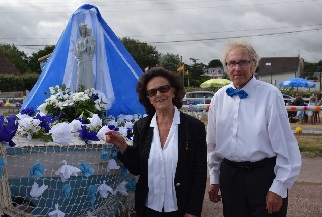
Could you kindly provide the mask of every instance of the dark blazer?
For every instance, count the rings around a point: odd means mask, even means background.
[[[184,113],[180,112],[180,123],[178,129],[178,161],[174,180],[179,214],[183,217],[185,213],[187,213],[198,216],[201,216],[202,207],[205,191],[207,176],[207,155],[206,136],[205,125],[199,120]],[[119,158],[133,175],[140,175],[139,179],[136,185],[135,198],[135,209],[138,217],[144,217],[144,212],[147,194],[148,192],[148,161],[153,134],[153,128],[149,126],[152,118],[148,116],[139,120],[134,124],[133,131],[134,135],[133,142],[133,146],[128,146],[123,155],[119,154]]]

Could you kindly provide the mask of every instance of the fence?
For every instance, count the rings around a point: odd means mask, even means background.
[[[58,210],[64,212],[66,216],[88,216],[111,217],[126,212],[131,212],[134,207],[134,196],[132,188],[137,178],[130,174],[122,165],[117,162],[118,166],[110,163],[113,156],[115,157],[116,150],[114,146],[103,142],[94,142],[90,144],[86,144],[75,137],[73,143],[64,146],[50,142],[46,143],[40,140],[33,139],[28,141],[28,139],[17,136],[14,139],[16,147],[10,147],[6,144],[0,143],[0,169],[2,173],[0,177],[0,216],[4,213],[8,215],[17,217],[48,216],[49,214]],[[81,169],[77,174],[70,174],[70,177],[65,178],[66,172],[58,175],[57,171],[61,171],[63,167],[67,168],[67,162],[69,168],[70,166]],[[92,214],[90,215],[86,214],[89,210]]]

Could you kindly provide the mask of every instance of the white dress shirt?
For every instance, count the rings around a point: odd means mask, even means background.
[[[165,212],[170,212],[178,210],[177,203],[176,193],[174,185],[174,180],[178,159],[178,126],[180,123],[180,113],[175,106],[174,118],[166,141],[162,150],[160,140],[159,131],[156,119],[156,115],[152,118],[150,126],[154,127],[153,136],[149,157],[148,162],[148,186],[149,190],[147,198],[146,205],[149,208],[161,212],[163,208]]]
[[[224,87],[217,91],[211,101],[210,108],[208,114],[207,136],[208,156],[207,160],[210,177],[210,184],[219,184],[219,170],[221,162],[224,158],[236,162],[249,161],[253,162],[272,157],[277,156],[275,169],[274,170],[276,176],[269,190],[279,195],[284,198],[287,196],[287,190],[293,185],[299,174],[301,165],[301,157],[297,141],[290,127],[287,113],[281,92],[273,85],[257,80],[253,77],[242,89],[248,93],[247,98],[241,99],[236,95],[231,97],[226,94],[226,88],[233,87],[233,83]]]

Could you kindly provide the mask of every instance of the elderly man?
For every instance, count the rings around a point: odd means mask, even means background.
[[[237,40],[229,43],[222,59],[232,83],[222,88],[216,92],[211,102],[208,117],[207,135],[208,155],[208,164],[210,179],[209,199],[215,203],[223,200],[223,211],[225,217],[247,217],[286,216],[287,210],[287,191],[293,184],[299,175],[301,164],[301,158],[297,141],[293,134],[288,121],[288,117],[281,92],[273,85],[257,80],[254,76],[255,69],[258,65],[259,57],[253,47],[248,43],[242,40]]]

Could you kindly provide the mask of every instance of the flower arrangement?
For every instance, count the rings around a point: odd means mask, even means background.
[[[46,101],[37,108],[43,114],[49,114],[53,117],[59,116],[60,123],[65,121],[70,122],[77,118],[87,118],[93,116],[93,114],[98,114],[102,119],[106,111],[104,108],[104,96],[94,89],[95,88],[85,90],[81,84],[76,93],[71,92],[69,88],[67,88],[64,84],[60,86],[50,87],[50,93],[44,93],[50,97]]]
[[[133,136],[132,132],[133,124],[143,116],[138,114],[132,115],[120,115],[116,118],[112,116],[105,117],[104,101],[104,97],[94,90],[96,89],[85,90],[79,89],[77,93],[72,93],[65,85],[50,87],[49,97],[43,104],[38,107],[40,113],[36,113],[33,108],[28,108],[24,109],[16,116],[12,115],[5,119],[3,116],[0,116],[0,141],[10,142],[15,133],[30,140],[34,138],[42,139],[46,142],[52,141],[61,144],[67,144],[73,141],[75,135],[84,140],[86,144],[93,141],[105,140],[105,133],[110,130],[117,131],[126,138],[130,144]]]

